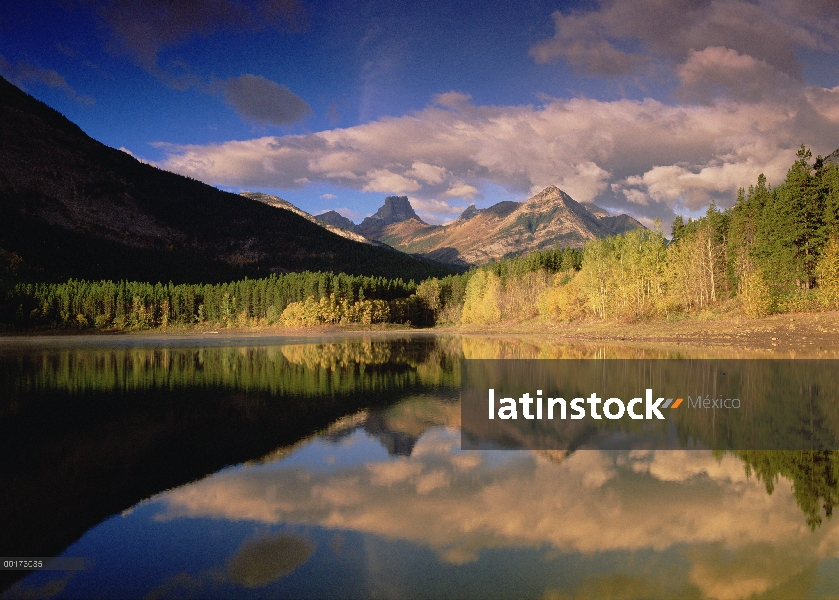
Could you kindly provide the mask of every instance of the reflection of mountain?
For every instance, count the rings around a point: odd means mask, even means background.
[[[421,377],[416,366],[438,358],[433,337],[413,345],[403,339],[348,341],[334,351],[335,361],[291,363],[279,347],[101,348],[47,349],[0,355],[0,467],[0,512],[5,520],[0,532],[0,556],[50,556],[58,554],[88,528],[154,494],[204,476],[226,466],[261,457],[280,447],[290,446],[344,417],[366,409],[383,409],[405,397],[438,389],[440,382]],[[24,573],[7,571],[0,573],[0,588]],[[312,354],[300,348],[289,355],[307,357]],[[391,362],[377,360],[386,354]]]
[[[810,520],[837,501],[837,453],[755,453],[741,456],[759,478],[747,478],[740,458],[703,452],[574,452],[569,456],[531,452],[485,454],[460,450],[461,409],[456,388],[463,351],[529,356],[550,352],[568,356],[591,355],[592,350],[551,348],[514,340],[507,345],[468,343],[456,338],[419,337],[412,339],[362,339],[314,345],[181,348],[63,348],[0,354],[0,482],[0,512],[4,517],[0,546],[2,554],[55,555],[92,526],[163,489],[176,488],[155,500],[166,505],[166,517],[189,516],[308,527],[339,533],[354,532],[386,541],[391,549],[406,543],[432,550],[450,569],[494,556],[544,552],[546,573],[561,558],[564,574],[584,566],[594,573],[573,590],[562,588],[567,597],[606,597],[624,583],[640,597],[734,597],[776,593],[776,597],[807,597],[818,567],[837,553],[838,525],[827,519],[812,533],[803,526],[802,509]],[[242,547],[229,564],[237,581],[254,586],[316,563],[323,547],[306,560],[313,547],[282,534]],[[375,438],[372,455],[381,456],[380,442],[391,452],[388,459],[362,463],[365,451],[354,447],[347,459],[310,472],[301,467],[300,453],[317,430],[335,438],[361,428]],[[655,576],[627,580],[619,566],[649,560]],[[258,457],[265,459],[205,477],[223,467]],[[23,574],[5,572],[3,584]],[[765,482],[774,482],[775,492],[767,496]],[[102,526],[120,527],[118,518]],[[769,402],[759,410],[772,415]],[[791,480],[795,498],[786,492]],[[281,462],[291,452],[296,460]]]
[[[409,457],[420,437],[431,428],[436,426],[459,427],[460,421],[460,407],[454,390],[438,389],[434,396],[417,396],[409,397],[384,409],[373,409],[342,420],[334,424],[321,434],[323,438],[333,442],[338,442],[347,437],[360,428],[380,442],[390,455]]]
[[[367,419],[364,425],[364,429],[367,433],[376,437],[387,450],[389,455],[405,456],[409,457],[417,441],[417,437],[407,433],[388,429],[388,424],[384,415],[380,413],[373,413]]]

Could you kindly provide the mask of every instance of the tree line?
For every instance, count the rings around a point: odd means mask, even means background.
[[[802,146],[784,181],[773,189],[762,174],[755,185],[739,190],[734,206],[721,212],[712,202],[703,218],[685,220],[680,216],[674,220],[671,241],[665,238],[660,226],[586,243],[580,261],[558,270],[535,268],[530,272],[513,272],[491,267],[478,270],[470,279],[464,297],[461,319],[463,323],[494,323],[539,315],[547,320],[614,319],[630,321],[700,310],[728,301],[739,301],[747,315],[758,317],[777,312],[811,311],[839,308],[839,166],[812,157],[809,150]]]
[[[7,285],[0,318],[5,325],[18,328],[37,327],[61,327],[135,329],[206,324],[213,326],[255,326],[292,323],[287,311],[291,307],[310,304],[346,307],[346,315],[316,315],[314,319],[297,324],[342,322],[374,322],[390,319],[391,315],[399,317],[401,321],[422,324],[422,315],[407,300],[417,288],[415,281],[319,272],[302,272],[217,284],[187,284],[70,280],[64,283],[18,283]],[[369,309],[382,304],[388,307],[386,318]]]

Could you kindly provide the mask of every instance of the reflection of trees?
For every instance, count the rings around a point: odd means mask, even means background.
[[[279,446],[283,450],[348,415],[385,408],[410,395],[436,394],[452,386],[453,370],[460,362],[436,347],[436,338],[352,340],[339,344],[320,344],[283,350],[284,346],[132,347],[37,348],[32,351],[0,354],[0,446],[6,459],[0,465],[0,513],[6,518],[0,530],[0,545],[5,555],[48,556],[56,554],[93,525],[155,493],[207,475],[223,467],[262,456]],[[0,573],[0,590],[22,572]],[[401,429],[385,421],[382,434]],[[393,451],[409,451],[399,439]],[[408,421],[404,410],[394,415]]]
[[[366,365],[384,364],[391,360],[390,344],[365,340],[358,343],[335,342],[327,343],[285,345],[281,347],[282,354],[290,363],[303,365],[309,368],[328,368],[345,367],[354,363],[362,363]]]
[[[806,516],[808,525],[814,530],[822,523],[822,508],[826,517],[830,518],[834,507],[839,499],[839,451],[781,450],[771,451],[741,451],[733,453],[744,461],[747,475],[754,473],[759,481],[763,481],[769,494],[773,493],[776,481],[782,476],[791,481],[794,495],[799,506]]]
[[[73,393],[103,392],[107,393],[152,390],[176,390],[190,388],[223,388],[249,392],[267,392],[273,395],[293,395],[316,396],[390,389],[416,385],[456,386],[455,371],[459,366],[459,356],[453,356],[448,348],[439,347],[436,338],[416,339],[363,339],[278,346],[207,346],[196,348],[67,348],[58,350],[46,349],[15,357],[0,357],[0,388],[22,394],[51,390]]]

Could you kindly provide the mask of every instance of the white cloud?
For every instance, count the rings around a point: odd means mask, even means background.
[[[604,204],[614,211],[626,210],[646,223],[654,217],[671,218],[675,209],[697,210],[712,200],[725,207],[733,202],[738,187],[751,185],[762,171],[772,184],[781,181],[801,142],[826,155],[839,144],[839,90],[804,84],[800,51],[831,52],[839,51],[839,5],[828,1],[772,0],[717,2],[682,0],[662,4],[659,0],[603,0],[593,9],[554,13],[555,37],[536,44],[530,52],[539,63],[561,60],[591,75],[649,75],[645,81],[669,81],[674,85],[667,99],[628,100],[566,99],[541,96],[541,106],[475,106],[469,94],[454,90],[435,95],[424,109],[399,117],[388,117],[351,127],[303,135],[274,137],[204,146],[170,146],[160,166],[218,185],[283,188],[318,182],[381,194],[411,194],[412,201],[430,222],[441,222],[457,212],[450,202],[477,198],[491,186],[502,187],[517,199],[555,184],[579,201]]]
[[[714,98],[721,96],[748,102],[758,102],[766,98],[774,98],[779,101],[794,99],[801,94],[800,86],[792,77],[772,67],[766,62],[721,46],[713,46],[700,51],[691,51],[686,61],[677,67],[676,72],[681,84],[676,92],[679,97],[685,100],[711,104]]]
[[[712,199],[724,206],[733,202],[738,187],[751,185],[762,171],[772,184],[782,180],[802,141],[813,147],[814,154],[834,151],[839,139],[839,89],[798,86],[796,93],[747,103],[719,97],[705,104],[673,105],[652,99],[603,101],[583,98],[547,100],[542,106],[470,106],[468,110],[453,111],[433,105],[407,116],[386,118],[353,127],[305,134],[192,146],[164,145],[166,156],[159,166],[217,185],[278,188],[301,187],[302,182],[318,182],[384,194],[411,194],[412,201],[438,202],[431,209],[439,220],[452,213],[450,198],[475,198],[487,184],[499,185],[519,197],[555,183],[580,202],[597,202],[644,217],[672,215],[672,207],[698,208]],[[763,64],[722,49],[691,55],[682,72],[686,86],[706,76],[699,65],[731,61],[742,66],[764,68]]]
[[[447,200],[436,199],[426,200],[421,198],[409,197],[410,202],[415,211],[425,222],[432,224],[443,224],[453,219],[451,217],[459,216],[467,206],[449,204]]]
[[[725,47],[751,57],[795,78],[801,78],[802,66],[795,53],[800,49],[835,51],[839,46],[839,6],[834,2],[811,2],[807,0],[730,0],[726,1],[680,0],[665,2],[658,0],[603,0],[592,10],[557,11],[553,14],[555,37],[536,43],[530,53],[540,63],[561,60],[589,75],[615,76],[654,71],[685,60],[692,51],[700,51],[712,46]]]
[[[435,95],[432,100],[433,104],[443,107],[455,110],[467,107],[469,106],[471,99],[471,95],[455,91],[448,92]]]
[[[323,194],[319,197],[322,199],[331,200],[336,198],[335,194],[327,193],[325,194]]]
[[[411,169],[407,172],[412,176],[419,180],[429,184],[438,184],[443,182],[446,178],[448,174],[447,170],[443,167],[436,166],[421,162],[414,162]]]
[[[479,190],[473,186],[461,181],[455,181],[452,185],[443,195],[444,197],[449,199],[458,198],[471,199],[479,194]]]
[[[339,207],[332,210],[351,220],[355,221],[359,221],[364,217],[361,214],[349,208],[345,207]]]
[[[397,194],[416,191],[422,188],[417,181],[386,169],[372,169],[366,173],[367,181],[361,190],[367,192],[379,192]]]

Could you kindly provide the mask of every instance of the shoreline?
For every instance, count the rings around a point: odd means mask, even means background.
[[[0,345],[6,346],[18,343],[49,343],[57,340],[96,343],[111,341],[120,345],[133,342],[141,343],[162,339],[188,342],[213,340],[228,341],[232,338],[258,340],[263,338],[314,341],[328,338],[405,335],[441,335],[491,337],[523,337],[567,343],[622,345],[639,347],[648,346],[675,349],[690,347],[708,348],[719,347],[775,353],[839,354],[839,311],[811,313],[788,313],[759,318],[751,318],[735,313],[720,315],[689,315],[674,319],[660,319],[630,323],[611,321],[596,321],[565,323],[553,323],[536,320],[503,323],[483,326],[463,325],[410,328],[398,325],[324,325],[300,328],[269,327],[191,328],[152,329],[137,331],[49,330],[0,333]]]
[[[460,326],[456,328],[437,328],[437,330],[463,334],[506,334],[531,335],[578,343],[606,343],[614,345],[651,345],[676,349],[682,347],[721,347],[782,353],[798,352],[839,354],[839,311],[809,313],[788,313],[759,318],[752,318],[739,314],[709,316],[693,315],[671,320],[664,319],[627,323],[612,321],[580,322],[561,324],[536,321],[524,322],[505,327],[494,326],[479,329],[469,326]]]

